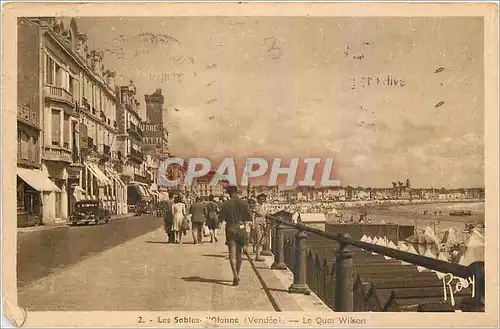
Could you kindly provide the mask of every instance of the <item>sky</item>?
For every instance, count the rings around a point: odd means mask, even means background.
[[[168,129],[171,153],[186,158],[197,156],[212,158],[260,156],[268,158],[318,157],[335,159],[333,177],[344,185],[390,187],[392,181],[410,179],[413,187],[484,187],[484,122],[483,19],[470,17],[425,18],[327,17],[202,17],[94,18],[77,18],[79,33],[87,33],[89,49],[104,50],[104,67],[117,71],[117,84],[126,84],[133,79],[145,115],[144,95],[161,88],[165,99],[165,125]]]

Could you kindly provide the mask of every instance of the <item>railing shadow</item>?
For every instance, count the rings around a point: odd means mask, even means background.
[[[228,286],[232,286],[232,281],[226,280],[213,279],[198,277],[200,276],[194,276],[190,277],[182,277],[181,279],[187,282],[198,282],[216,284]]]

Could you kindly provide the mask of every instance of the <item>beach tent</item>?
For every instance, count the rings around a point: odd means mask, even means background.
[[[425,257],[431,258],[435,259],[436,257],[437,256],[433,253],[432,253],[430,249],[427,249],[423,255]],[[421,266],[417,266],[418,273],[419,272],[426,272],[431,270],[429,269]]]
[[[377,238],[376,236],[371,243],[377,245],[379,240],[378,236]],[[378,255],[377,253],[373,252],[372,251],[372,255]]]
[[[401,241],[398,244],[398,248],[399,250],[404,252],[408,252],[409,246],[405,243]],[[401,260],[401,264],[404,265],[410,265],[412,264],[402,261]]]
[[[474,229],[464,246],[466,247],[462,249],[460,254],[458,263],[459,265],[468,266],[473,263],[479,261],[484,262],[484,251],[485,247],[484,240],[484,236]]]
[[[439,253],[437,257],[438,261],[439,260],[448,262],[449,261],[447,257],[446,257],[444,253]],[[442,280],[441,279],[447,274],[440,272],[436,271],[432,271],[437,274],[438,279]]]
[[[434,253],[438,253],[436,252],[439,251],[439,246],[437,242],[437,239],[434,234],[434,236],[424,233],[418,233],[416,234],[411,236],[404,240],[407,242],[413,245],[416,250],[418,250],[419,255],[420,254],[424,254],[427,249],[431,249]]]
[[[447,228],[449,229],[445,230],[443,237],[441,241],[442,243],[447,245],[451,245],[455,243],[459,243],[460,241],[458,238],[457,231],[453,228]]]
[[[365,242],[367,241],[368,237],[365,235],[363,235],[361,239],[360,240],[360,241]]]
[[[414,247],[413,245],[409,245],[407,248],[407,250],[405,250],[407,253],[418,254],[418,253]],[[402,261],[401,260],[401,264],[404,265],[413,265],[413,264]]]
[[[431,227],[427,226],[424,231],[424,234],[431,237],[438,246],[439,244],[439,240],[435,232]]]

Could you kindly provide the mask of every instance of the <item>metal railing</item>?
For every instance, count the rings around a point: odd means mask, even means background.
[[[354,294],[355,279],[353,265],[353,253],[349,247],[356,247],[374,253],[442,273],[465,279],[474,278],[475,285],[474,289],[472,311],[484,311],[484,297],[485,285],[484,262],[476,262],[468,266],[463,266],[436,259],[368,243],[353,239],[347,234],[343,233],[333,234],[298,223],[296,224],[277,216],[267,215],[267,219],[275,223],[273,245],[274,261],[270,269],[279,270],[287,270],[287,263],[291,266],[294,278],[293,283],[289,288],[290,293],[310,294],[311,290],[308,284],[308,276],[307,265],[312,263],[306,248],[307,233],[318,235],[339,244],[334,260],[335,264],[334,268],[333,293],[332,308],[336,311],[351,312],[355,311]],[[284,250],[285,238],[284,231],[288,228],[293,228],[297,230],[294,243],[294,250]]]

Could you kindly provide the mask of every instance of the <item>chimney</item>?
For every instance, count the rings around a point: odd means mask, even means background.
[[[116,72],[111,70],[106,70],[105,75],[106,84],[107,84],[110,89],[114,90],[115,88],[115,82]]]

